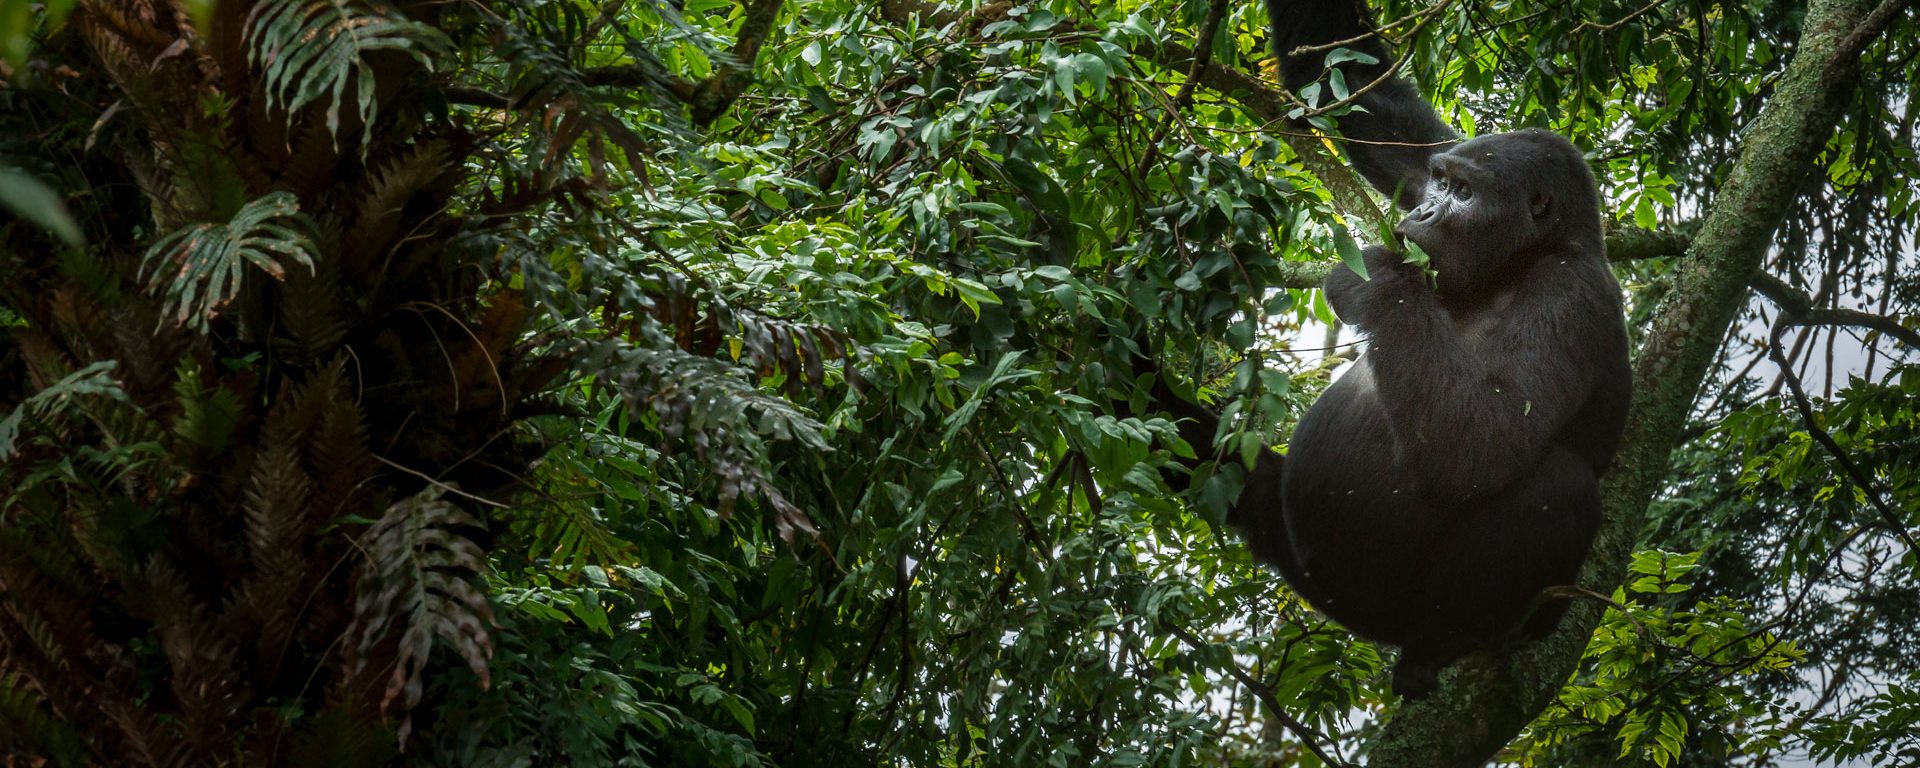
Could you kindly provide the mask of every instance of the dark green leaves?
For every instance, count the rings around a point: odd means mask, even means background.
[[[357,656],[356,671],[365,671],[375,658],[384,663],[374,669],[387,669],[381,710],[402,716],[399,734],[403,744],[412,722],[404,715],[420,702],[426,682],[422,675],[436,641],[452,649],[479,679],[481,686],[489,685],[488,661],[493,652],[491,607],[476,578],[487,568],[484,551],[471,537],[485,529],[481,522],[442,497],[442,489],[430,488],[392,505],[362,538],[367,558],[354,606],[355,626],[349,651]]]
[[[449,51],[451,43],[443,33],[429,25],[410,20],[382,0],[264,0],[248,14],[249,60],[264,71],[263,86],[270,103],[290,113],[325,99],[327,128],[337,137],[341,124],[340,113],[350,85],[353,89],[364,141],[373,128],[376,111],[376,67],[369,55],[381,51],[402,52],[429,70],[436,59]]]
[[[0,208],[5,210],[48,231],[70,247],[82,247],[85,240],[78,227],[55,192],[42,182],[18,169],[0,166]]]
[[[150,289],[163,294],[175,322],[205,331],[222,306],[241,291],[245,266],[251,266],[280,281],[287,277],[285,262],[315,269],[312,253],[315,247],[310,238],[311,222],[300,211],[297,199],[288,192],[274,192],[245,204],[226,225],[202,223],[185,227],[161,238],[147,250],[140,272]]]

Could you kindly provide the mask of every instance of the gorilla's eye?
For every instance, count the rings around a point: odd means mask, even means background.
[[[1464,182],[1460,182],[1453,186],[1453,194],[1459,199],[1464,201],[1472,198],[1472,192],[1468,184]]]

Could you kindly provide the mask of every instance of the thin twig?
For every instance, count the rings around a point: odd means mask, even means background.
[[[1884,500],[1869,477],[1816,421],[1816,416],[1796,374],[1781,352],[1780,337],[1792,323],[1793,313],[1783,308],[1782,316],[1775,322],[1769,336],[1768,355],[1779,367],[1781,376],[1788,387],[1808,433],[1830,453],[1865,496],[1891,531],[1908,546],[1911,553],[1920,558],[1920,546],[1901,518]]]
[[[377,454],[373,454],[373,458],[382,463],[406,473],[413,475],[442,490],[479,503],[502,509],[508,508],[508,505],[478,496],[460,489],[457,487],[432,477],[420,471],[407,467]]]
[[[1213,43],[1224,15],[1226,0],[1213,0],[1204,21],[1191,64],[1178,90],[1164,121],[1148,143],[1134,175],[1144,177],[1150,166],[1157,157],[1158,149],[1179,118],[1178,110],[1184,109],[1191,103],[1195,84],[1211,61]]]
[[[1273,694],[1270,687],[1254,678],[1229,657],[1227,672],[1253,692],[1268,709],[1269,714],[1301,740],[1302,744],[1325,764],[1341,768],[1355,768],[1354,764],[1328,753],[1318,743],[1323,740],[1337,749],[1337,742],[1313,729],[1294,717],[1282,707]],[[1167,623],[1165,628],[1198,651],[1211,647],[1180,626]]]

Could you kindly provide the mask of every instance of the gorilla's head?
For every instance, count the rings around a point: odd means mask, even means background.
[[[1441,295],[1459,300],[1494,290],[1546,254],[1601,254],[1598,245],[1601,235],[1596,185],[1580,151],[1564,138],[1544,130],[1526,129],[1472,139],[1433,156],[1429,161],[1430,179],[1421,203],[1406,215],[1395,231],[1420,246],[1431,258]]]

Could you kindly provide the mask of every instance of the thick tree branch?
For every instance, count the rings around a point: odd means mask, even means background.
[[[1305,169],[1314,174],[1332,195],[1336,209],[1372,222],[1390,225],[1389,212],[1380,206],[1370,189],[1355,172],[1327,152],[1317,136],[1281,129],[1275,133],[1291,147]],[[1253,115],[1271,126],[1284,126],[1287,114],[1294,105],[1283,91],[1264,81],[1236,69],[1215,64],[1197,69],[1197,79],[1201,85],[1231,98]],[[1198,58],[1193,51],[1175,43],[1163,42],[1158,44],[1144,44],[1134,49],[1135,53],[1171,70],[1184,71]]]
[[[758,51],[773,27],[783,0],[746,0],[743,21],[730,54],[731,61],[717,61],[714,72],[695,86],[691,95],[682,97],[689,105],[694,123],[705,125],[724,112],[753,81],[753,67]]]
[[[1893,318],[1855,310],[1831,308],[1816,308],[1813,299],[1774,276],[1762,273],[1756,275],[1751,283],[1754,290],[1775,303],[1782,310],[1781,321],[1788,327],[1798,325],[1848,326],[1866,328],[1891,336],[1912,347],[1920,349],[1920,333],[1902,325]]]
[[[1856,34],[1881,15],[1864,0],[1814,0],[1808,9],[1795,55],[1776,90],[1745,135],[1741,154],[1678,269],[1674,288],[1657,313],[1649,336],[1636,358],[1635,401],[1623,445],[1604,487],[1608,513],[1579,585],[1606,593],[1622,581],[1632,548],[1645,522],[1646,506],[1669,472],[1669,459],[1722,336],[1735,317],[1775,231],[1838,121],[1842,105],[1854,86],[1861,50],[1873,37]],[[1550,703],[1576,665],[1604,609],[1599,603],[1575,602],[1556,632],[1511,654],[1477,654],[1452,670],[1438,695],[1406,705],[1386,727],[1373,752],[1372,766],[1479,766]]]

